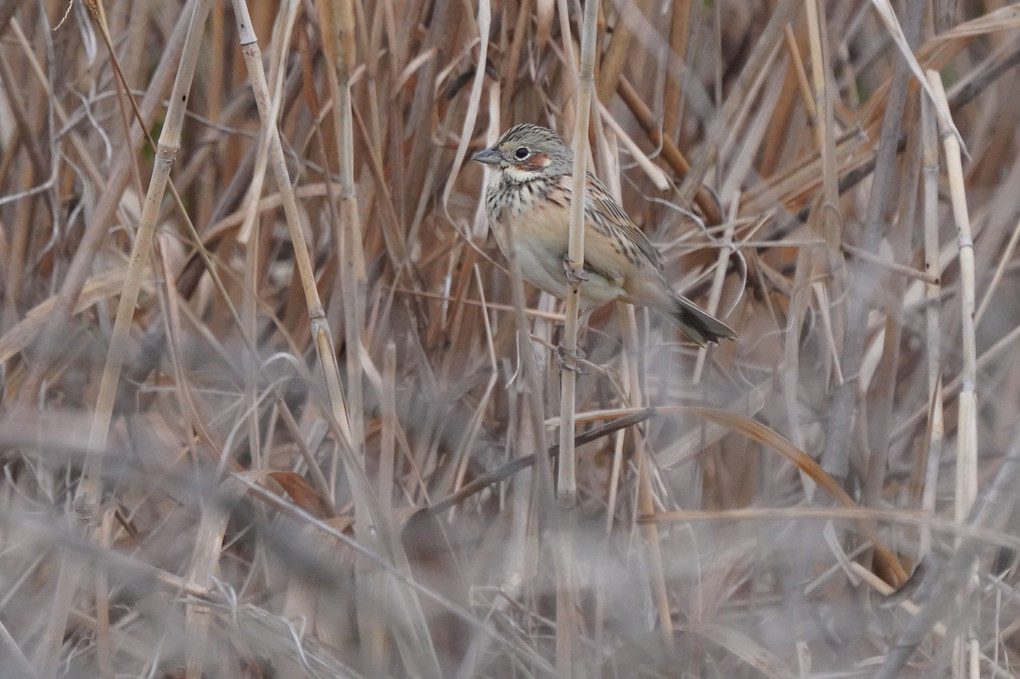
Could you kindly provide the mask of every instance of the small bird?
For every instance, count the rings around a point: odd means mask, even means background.
[[[573,153],[553,130],[532,124],[518,124],[505,132],[496,144],[473,155],[474,160],[493,167],[485,197],[487,214],[500,250],[508,257],[511,240],[524,279],[542,290],[563,300],[568,293],[570,269],[567,259],[572,188]],[[681,331],[700,346],[725,338],[736,339],[734,330],[671,289],[664,276],[661,255],[610,194],[606,187],[589,171],[585,185],[584,269],[579,288],[579,307],[587,310],[614,300],[653,308],[669,316]]]

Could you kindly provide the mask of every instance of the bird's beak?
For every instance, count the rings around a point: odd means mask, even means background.
[[[473,155],[472,159],[478,162],[489,165],[497,165],[500,161],[500,155],[495,149],[490,147],[483,150]]]

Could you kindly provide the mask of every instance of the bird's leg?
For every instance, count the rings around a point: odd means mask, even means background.
[[[582,375],[588,374],[588,371],[581,367],[580,362],[584,360],[587,356],[585,352],[579,348],[569,352],[565,346],[561,343],[556,346],[557,357],[559,364],[562,369],[571,371],[577,374]]]
[[[557,343],[556,353],[561,368],[572,371],[578,374],[586,374],[589,372],[579,365],[579,361],[584,361],[587,357],[586,353],[578,347],[573,351],[568,351],[566,346],[561,341]],[[579,310],[578,322],[578,345],[580,345],[587,334],[587,321],[596,307],[589,307]],[[565,270],[569,272],[569,265],[565,262]],[[564,326],[560,326],[560,330],[564,330]]]
[[[588,274],[583,270],[576,274],[573,269],[573,261],[567,256],[563,256],[563,264],[564,274],[568,284],[572,285],[578,283],[588,280]]]

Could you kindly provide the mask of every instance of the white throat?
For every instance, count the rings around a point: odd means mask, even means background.
[[[531,181],[537,178],[539,173],[535,171],[522,170],[514,165],[508,165],[502,169],[504,174],[513,184],[523,184]]]

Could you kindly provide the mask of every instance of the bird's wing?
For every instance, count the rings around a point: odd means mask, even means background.
[[[610,238],[614,237],[613,231],[619,232],[614,236],[625,244],[634,248],[630,255],[642,257],[658,271],[664,270],[661,255],[641,230],[637,228],[603,183],[589,172],[587,178],[585,210],[588,222],[598,230]],[[586,244],[586,250],[590,247]]]

